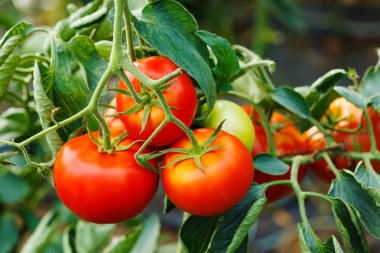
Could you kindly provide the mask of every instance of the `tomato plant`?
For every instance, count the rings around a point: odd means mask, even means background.
[[[247,193],[253,179],[254,173],[253,165],[249,153],[242,142],[236,137],[227,133],[222,130],[208,148],[221,146],[220,147],[201,156],[200,158],[203,168],[199,168],[193,159],[187,159],[177,162],[176,160],[183,158],[186,154],[171,152],[165,155],[163,164],[162,179],[164,189],[170,200],[177,206],[184,211],[194,215],[203,216],[212,216],[220,214],[226,211],[242,200]],[[208,140],[214,131],[213,129],[197,129],[193,131],[198,141],[203,144]],[[192,145],[190,141],[187,137],[183,137],[172,145],[172,149],[191,149]]]
[[[341,242],[351,252],[370,253],[368,238],[380,238],[379,178],[380,144],[379,87],[380,63],[368,68],[360,81],[354,69],[333,69],[307,86],[275,86],[270,75],[275,69],[275,63],[240,45],[231,45],[225,38],[200,29],[195,19],[184,6],[173,0],[149,1],[126,1],[120,0],[108,1],[96,0],[79,9],[69,4],[70,16],[53,27],[38,27],[21,21],[6,32],[0,42],[0,109],[5,108],[0,117],[0,243],[7,242],[6,253],[21,249],[22,253],[49,251],[61,248],[68,252],[160,252],[155,246],[159,233],[159,220],[155,214],[118,225],[112,244],[106,246],[116,225],[94,225],[82,220],[98,223],[115,223],[131,219],[143,211],[155,195],[161,175],[166,198],[164,212],[177,208],[186,212],[180,231],[176,252],[247,252],[252,228],[268,202],[275,201],[293,192],[296,201],[290,202],[299,211],[298,234],[300,249],[305,252],[342,252]],[[35,222],[29,222],[34,212],[25,208],[38,206],[31,201],[43,199],[52,187],[33,178],[33,167],[44,177],[55,183],[55,189],[62,202],[56,198],[58,209],[64,209],[62,203],[79,216],[73,219],[61,218],[56,206],[43,217],[36,230]],[[310,217],[316,207],[309,199],[321,200],[331,211],[328,220],[336,231],[325,241],[321,240]],[[310,163],[318,175],[330,183],[329,191],[319,186],[319,180],[300,185]],[[41,37],[34,51],[25,51],[23,46],[37,35]],[[116,112],[113,100],[110,109],[103,113],[110,95],[116,93]],[[253,105],[248,117],[237,104]],[[28,235],[35,230],[23,246],[16,241]],[[345,78],[347,86],[338,85]],[[34,194],[32,184],[39,187]],[[275,210],[282,202],[270,207]]]
[[[101,224],[108,223],[115,223],[131,219],[145,209],[157,191],[158,185],[158,175],[145,169],[136,162],[134,158],[134,154],[137,150],[136,144],[126,151],[121,151],[111,155],[98,153],[98,148],[86,134],[72,139],[65,144],[58,153],[53,172],[54,176],[54,183],[57,193],[64,204],[80,217],[88,221]],[[125,139],[122,144],[131,144],[131,140]],[[152,166],[157,166],[153,162]]]
[[[129,134],[129,138],[146,140],[165,119],[165,113],[158,100],[154,92],[145,88],[141,88],[140,81],[129,73],[127,73],[128,78],[136,90],[143,99],[143,103],[137,105],[132,97],[121,93],[117,93],[117,109],[120,114],[120,118]],[[184,71],[181,75],[171,80],[172,84],[168,87],[163,86],[163,95],[168,104],[171,108],[172,113],[187,126],[190,126],[195,115],[197,102],[195,89],[189,76]],[[178,68],[169,58],[154,56],[138,60],[133,64],[143,73],[153,79],[159,79],[169,74]],[[173,123],[168,123],[153,139],[151,142],[152,145],[163,146],[170,144],[180,137],[184,132]],[[119,89],[128,90],[126,85],[122,79],[119,83]],[[127,112],[132,109],[134,110],[128,114]]]
[[[255,135],[254,127],[250,119],[242,108],[236,104],[230,101],[224,100],[217,100],[212,110],[208,116],[203,122],[203,126],[209,128],[217,128],[219,124],[225,120],[223,124],[222,129],[237,137],[242,141],[249,151],[251,151],[254,145]]]

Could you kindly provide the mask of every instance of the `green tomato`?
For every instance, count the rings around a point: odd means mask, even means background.
[[[223,130],[235,136],[240,139],[247,148],[250,153],[252,151],[255,138],[255,134],[254,127],[250,118],[246,112],[240,106],[233,102],[226,100],[217,100],[212,110],[208,116],[203,122],[203,126],[209,128],[217,128],[224,119],[225,121],[222,127]]]

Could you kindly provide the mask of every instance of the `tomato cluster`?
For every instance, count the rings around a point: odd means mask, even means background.
[[[129,149],[108,154],[98,152],[98,147],[89,136],[85,135],[71,139],[60,150],[54,168],[54,180],[57,193],[64,204],[81,218],[96,223],[115,223],[133,218],[147,206],[157,191],[159,178],[158,173],[147,170],[137,163],[135,156],[141,145],[132,142],[136,140],[147,140],[164,120],[166,116],[162,105],[154,91],[141,84],[132,74],[126,73],[133,87],[142,99],[141,105],[137,105],[134,99],[126,93],[118,93],[105,113],[105,120],[111,131],[112,138],[126,132],[129,136],[121,142],[120,146],[133,145]],[[201,216],[217,215],[226,211],[239,202],[248,191],[252,182],[254,172],[253,165],[249,152],[240,139],[222,130],[218,133],[207,147],[202,148],[200,153],[176,163],[177,159],[187,155],[183,153],[169,152],[163,157],[162,180],[164,189],[170,200],[184,211]],[[196,91],[189,76],[184,72],[169,82],[170,84],[161,91],[171,109],[171,113],[189,127],[195,116],[197,104]],[[152,149],[158,150],[163,146],[171,145],[170,148],[192,150],[192,145],[189,139],[178,126],[171,122],[165,125],[149,144]],[[178,68],[172,61],[164,57],[149,57],[135,61],[136,68],[152,79],[160,79]],[[194,135],[200,145],[204,145],[216,129],[204,128],[194,130]],[[127,85],[121,80],[118,88],[128,91]],[[155,159],[148,160],[154,169],[158,167]],[[252,134],[249,145],[253,145],[254,134],[252,126]],[[193,159],[198,155],[202,168]],[[101,141],[95,131],[93,137]],[[226,126],[236,122],[230,119]],[[150,113],[146,119],[146,109]],[[142,107],[135,110],[136,105]]]
[[[211,216],[220,214],[231,208],[243,199],[253,182],[262,184],[276,180],[290,179],[291,170],[282,175],[271,175],[258,170],[254,173],[253,158],[259,154],[269,152],[269,144],[262,120],[252,106],[240,106],[228,100],[217,100],[214,107],[201,123],[203,128],[193,130],[191,138],[178,126],[172,122],[166,123],[158,133],[154,132],[168,117],[159,93],[164,97],[172,114],[188,127],[192,124],[197,110],[197,99],[196,90],[190,77],[184,71],[167,85],[161,85],[159,92],[144,85],[130,73],[126,73],[130,83],[141,99],[138,104],[128,93],[128,86],[121,79],[118,88],[127,91],[118,93],[105,113],[105,119],[113,138],[127,132],[129,136],[116,145],[123,146],[132,146],[125,150],[109,153],[100,153],[96,142],[87,134],[69,140],[59,152],[54,168],[54,181],[57,192],[63,203],[81,218],[96,223],[114,223],[130,219],[144,210],[156,193],[161,175],[164,189],[169,199],[179,208],[186,212],[200,216]],[[363,118],[363,112],[343,98],[339,98],[332,103],[321,121],[330,131],[332,136],[337,143],[343,143],[344,148],[350,151],[357,149],[357,143],[361,143],[360,150],[369,151],[370,145],[367,123]],[[269,121],[272,137],[279,156],[302,154],[306,151],[310,153],[326,149],[326,138],[314,126],[302,134],[295,124],[279,112],[274,111],[270,115]],[[178,67],[168,58],[157,56],[140,59],[134,63],[137,69],[152,79],[159,79],[175,71]],[[142,146],[133,141],[146,140],[153,134],[157,134],[149,141],[149,150],[171,149],[163,155],[161,173],[158,174],[157,157],[148,161],[155,172],[142,167],[136,160],[136,153],[141,152]],[[308,166],[322,180],[329,182],[335,177],[325,161],[320,160],[307,165],[301,165],[298,174],[299,182],[306,176]],[[276,201],[290,194],[292,190],[288,185],[278,185],[267,188],[266,195],[269,202]],[[380,148],[380,115],[369,109],[378,145]],[[338,169],[350,168],[356,163],[339,154],[333,160]],[[380,163],[373,162],[375,169],[380,172]],[[90,134],[100,142],[99,134],[95,132]],[[203,106],[201,112],[208,111]],[[144,149],[141,154],[150,152]]]

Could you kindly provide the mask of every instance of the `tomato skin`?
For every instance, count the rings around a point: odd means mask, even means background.
[[[244,144],[247,148],[250,153],[254,145],[255,135],[254,127],[250,118],[240,106],[230,101],[226,100],[216,100],[215,104],[212,110],[208,116],[203,122],[203,126],[207,128],[217,128],[222,121],[225,120],[222,127],[223,130],[239,138]]]
[[[126,131],[123,124],[118,116],[116,116],[117,112],[116,109],[109,107],[111,108],[107,108],[104,113],[106,123],[110,130],[113,136],[117,136],[121,134]],[[116,107],[116,96],[110,103],[109,105],[113,107]]]
[[[135,145],[129,150],[117,152],[111,155],[103,153],[98,153],[98,148],[86,134],[69,140],[61,149],[58,154],[53,170],[54,182],[57,193],[62,202],[72,211],[85,220],[95,223],[103,224],[110,223],[116,223],[130,219],[139,214],[149,203],[157,191],[159,179],[158,175],[138,165],[134,157],[139,145]],[[124,140],[121,145],[127,145],[132,142],[129,140]],[[151,162],[152,166],[156,166],[155,162]],[[94,133],[95,138],[98,133]]]
[[[249,152],[241,141],[236,137],[222,130],[221,131],[211,146],[223,145],[222,147],[206,154],[201,157],[201,161],[205,169],[204,171],[198,168],[193,159],[184,160],[167,167],[162,170],[162,181],[165,192],[171,201],[178,207],[184,211],[194,215],[203,216],[212,216],[220,214],[228,210],[244,198],[248,191],[252,183],[254,174],[253,164]],[[207,139],[216,130],[205,128],[194,130],[194,133],[198,141],[203,144]],[[187,137],[183,137],[172,145],[172,148],[192,148],[191,143]],[[180,153],[169,153],[165,155],[163,165],[167,165],[176,159],[184,155]]]
[[[197,98],[195,89],[189,76],[182,70],[182,74],[170,81],[175,83],[163,92],[164,96],[169,105],[175,109],[170,110],[175,116],[188,126],[190,126],[194,118],[196,112]],[[146,140],[160,124],[164,120],[165,116],[163,109],[156,106],[152,106],[149,118],[146,125],[145,129],[141,132],[144,110],[142,109],[137,112],[126,115],[121,113],[119,116],[129,134],[129,138],[136,140]],[[154,80],[164,77],[179,68],[169,59],[159,56],[154,56],[137,60],[133,64],[143,73]],[[172,143],[183,135],[183,131],[173,123],[168,123],[155,137],[150,144],[154,146],[164,146]],[[137,103],[130,97],[117,92],[116,98],[117,100],[117,108],[118,112],[128,111]],[[137,92],[141,91],[140,83],[137,78],[126,72],[128,78]],[[119,88],[127,90],[127,86],[121,79],[119,83]]]

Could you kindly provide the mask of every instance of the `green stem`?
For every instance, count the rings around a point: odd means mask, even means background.
[[[322,155],[328,166],[333,172],[337,178],[338,177],[341,175],[339,175],[339,171],[328,154],[325,152],[323,152]]]
[[[268,140],[269,150],[269,151],[272,155],[276,156],[278,155],[274,139],[272,134],[270,125],[269,121],[267,117],[263,111],[261,107],[257,106],[256,109],[261,119],[261,121],[265,130],[267,139]]]
[[[271,187],[281,185],[290,185],[291,187],[292,183],[291,180],[275,180],[277,181],[273,181],[263,184],[264,189],[266,190]]]
[[[116,72],[122,79],[126,85],[133,99],[136,103],[141,103],[141,98],[140,98],[132,84],[122,69],[117,69]]]
[[[376,153],[377,151],[377,147],[376,138],[375,136],[372,122],[367,108],[363,111],[363,112],[367,122],[368,129],[370,140],[370,152],[372,153]]]
[[[116,0],[114,1],[115,5],[115,14],[114,23],[113,40],[112,49],[110,57],[110,65],[114,68],[116,68],[112,70],[118,69],[120,65],[124,60],[123,61],[122,44],[122,35],[123,7],[123,0]]]
[[[315,192],[303,192],[304,196],[307,197],[314,197],[325,200],[326,201],[330,203],[332,203],[332,201],[327,195]]]
[[[130,62],[134,62],[136,59],[135,51],[134,50],[133,37],[133,33],[131,19],[131,13],[128,6],[128,1],[125,1],[124,4],[124,9],[123,13],[124,15],[124,19],[126,30],[126,37],[128,52],[128,54]]]

